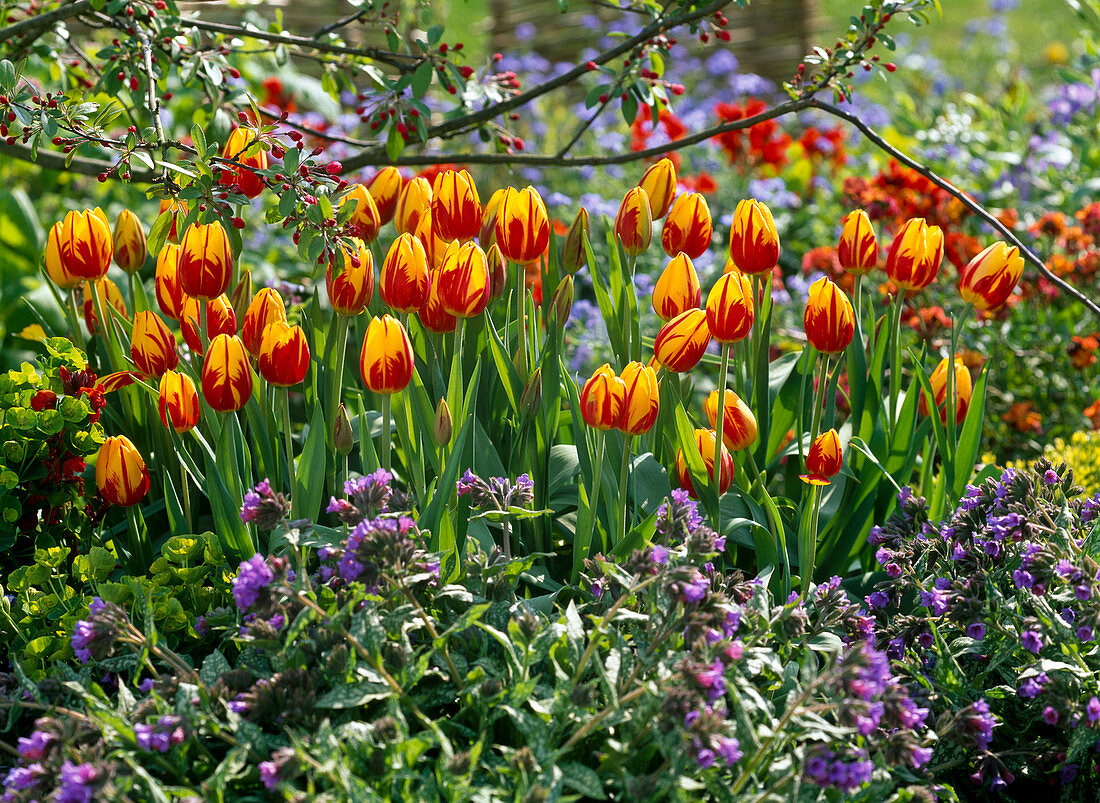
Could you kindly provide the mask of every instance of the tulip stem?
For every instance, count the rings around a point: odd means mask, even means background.
[[[723,343],[718,387],[719,387],[718,404],[716,416],[716,434],[712,478],[716,498],[720,498],[722,494],[721,486],[722,464],[721,458],[723,443],[725,416],[725,399],[727,387],[729,362],[731,349],[731,343]],[[719,527],[721,522],[715,522]]]
[[[628,484],[630,477],[630,458],[633,435],[628,434],[624,436],[622,461],[620,476],[618,501],[619,505],[617,535],[620,544],[625,539],[627,530],[627,508],[628,502],[627,498]]]
[[[97,330],[103,342],[107,357],[107,361],[111,371],[121,370],[116,362],[116,358],[110,321],[104,316],[104,306],[98,283],[94,280],[90,280],[93,304],[96,316]]]
[[[180,466],[180,479],[181,485],[180,492],[185,522],[188,532],[192,532],[192,516],[188,474],[185,464],[181,461]],[[181,448],[184,448],[181,443]]]
[[[901,366],[900,322],[905,290],[899,288],[895,296],[890,330],[891,344],[890,391],[888,413],[888,419],[890,426],[890,434],[889,441],[892,443],[898,417],[897,404],[900,391]]]
[[[517,306],[518,350],[520,377],[521,381],[526,382],[528,375],[525,316],[526,285],[525,274],[525,266],[517,264]]]
[[[799,567],[801,579],[801,587],[803,594],[807,591],[812,580],[815,564],[818,533],[818,524],[821,502],[821,486],[814,483],[811,487],[810,518],[808,525],[808,533],[804,530],[804,538],[800,539],[799,552]]]
[[[853,297],[854,305],[854,317],[862,326],[861,313],[861,294],[862,274],[857,274],[854,279]]]
[[[208,350],[209,346],[209,341],[207,329],[207,307],[208,301],[200,299],[197,301],[198,309],[198,322],[197,324],[198,334],[201,346],[201,352],[204,356]]]
[[[282,388],[281,399],[281,409],[282,427],[285,440],[285,445],[287,469],[287,486],[289,492],[293,489],[294,473],[293,443],[289,405],[290,387]]]
[[[70,289],[70,306],[62,305],[65,312],[72,337],[72,342],[79,347],[83,347],[85,344],[80,329],[78,310],[77,290],[75,287]]]
[[[332,381],[326,413],[328,420],[335,422],[339,404],[342,400],[342,389],[346,358],[347,337],[349,324],[349,318],[338,314],[334,333],[336,354],[332,374]]]
[[[944,455],[953,461],[956,445],[956,435],[959,399],[957,398],[955,360],[958,350],[958,342],[962,324],[971,308],[968,304],[957,320],[953,318],[946,386],[946,395],[947,415],[946,428],[948,436],[947,445],[951,455]]]
[[[814,394],[814,403],[811,427],[810,442],[811,448],[820,433],[821,420],[825,403],[825,390],[828,383],[827,378],[827,371],[829,359],[829,355],[819,353],[817,369],[817,387]]]
[[[382,468],[388,472],[391,466],[390,444],[391,440],[391,394],[385,393],[382,396],[382,407],[381,411],[382,421],[382,437],[381,450]]]

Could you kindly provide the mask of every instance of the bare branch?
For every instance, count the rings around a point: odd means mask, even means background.
[[[36,36],[49,30],[62,21],[77,16],[92,6],[90,0],[76,0],[64,4],[53,10],[42,14],[35,15],[0,29],[0,43],[19,36]]]
[[[77,156],[72,159],[70,164],[66,166],[67,155],[49,150],[39,150],[36,158],[28,146],[16,144],[9,145],[0,139],[0,153],[24,161],[33,163],[43,168],[93,176],[112,170],[115,166],[110,162],[98,159]],[[131,181],[142,183],[152,183],[159,178],[150,171],[131,171]]]

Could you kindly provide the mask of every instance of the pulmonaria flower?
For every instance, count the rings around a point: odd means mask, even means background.
[[[6,791],[0,798],[3,803],[17,800],[13,793],[29,790],[38,784],[48,774],[41,764],[35,763],[25,767],[14,767],[8,773],[2,786]]]
[[[1089,723],[1094,723],[1100,721],[1100,700],[1095,696],[1093,696],[1086,705],[1086,712]]]
[[[922,606],[930,609],[935,616],[941,616],[949,609],[949,599],[947,594],[939,588],[935,588],[931,591],[926,592],[924,591],[920,592]]]
[[[1023,647],[1034,654],[1038,654],[1041,650],[1043,646],[1043,641],[1041,635],[1035,631],[1026,630],[1021,633],[1021,643]]]
[[[834,787],[844,792],[853,792],[871,780],[874,766],[863,749],[852,749],[846,754],[839,755],[823,745],[814,745],[809,753],[804,769],[805,774],[810,781],[823,788]]]
[[[338,562],[337,566],[340,577],[345,583],[361,582],[369,588],[376,587],[381,574],[401,574],[413,569],[426,570],[428,566],[425,555],[410,535],[416,524],[408,516],[366,519],[358,525],[345,542],[345,549]]]
[[[368,475],[345,481],[344,486],[345,499],[338,500],[332,496],[325,512],[335,513],[341,522],[352,527],[356,526],[365,519],[374,517],[383,513],[400,512],[407,502],[407,498],[391,486],[393,477],[391,473],[381,468]]]
[[[739,742],[736,738],[720,737],[718,743],[716,750],[717,754],[722,757],[728,766],[732,766],[742,758],[743,753],[740,747]]]
[[[967,626],[966,632],[969,637],[975,640],[983,640],[986,634],[986,628],[981,622],[974,622]]]
[[[1098,493],[1084,502],[1082,508],[1080,516],[1082,524],[1090,524],[1100,516],[1100,493]]]
[[[296,772],[296,758],[292,748],[279,748],[272,753],[269,761],[261,762],[259,766],[261,781],[266,789],[270,791],[275,791],[281,781],[287,780]]]
[[[670,593],[686,604],[697,604],[705,598],[710,587],[708,578],[692,568],[691,573],[686,579],[674,581],[670,586]]]
[[[247,523],[252,522],[261,530],[272,530],[287,517],[291,509],[289,500],[282,492],[273,492],[269,480],[265,478],[251,490],[245,493],[240,515],[243,522]]]
[[[666,547],[659,545],[654,545],[650,551],[650,558],[653,563],[657,565],[665,565],[668,561],[669,552]]]
[[[997,726],[996,718],[990,711],[988,703],[983,699],[979,699],[961,713],[962,724],[966,733],[972,736],[979,750],[987,750],[992,740],[993,728]]]
[[[71,640],[71,645],[78,660],[84,665],[93,659],[101,659],[109,653],[117,637],[128,622],[126,612],[113,603],[107,603],[95,596],[89,608],[89,618],[76,622]]]
[[[1026,680],[1018,687],[1017,692],[1018,696],[1025,699],[1032,699],[1038,696],[1042,692],[1044,684],[1049,681],[1049,677],[1045,673],[1041,673],[1037,676]]]
[[[1077,639],[1083,642],[1087,642],[1093,640],[1093,627],[1086,625],[1081,625],[1076,631]]]
[[[493,477],[485,480],[467,469],[456,484],[458,495],[469,495],[472,507],[484,509],[494,509],[504,511],[511,507],[526,507],[534,501],[534,484],[527,473],[519,475],[514,481],[504,477]]]
[[[183,742],[186,734],[180,716],[166,715],[159,718],[154,725],[139,723],[134,726],[135,737],[138,748],[146,752],[152,752],[167,753],[174,746]]]
[[[666,543],[677,543],[685,541],[689,534],[693,532],[703,524],[703,518],[698,509],[698,503],[691,499],[687,491],[683,489],[676,489],[671,492],[669,498],[658,507],[655,525],[656,532],[664,537]]]
[[[272,568],[264,557],[258,553],[240,564],[237,574],[233,581],[232,590],[236,606],[242,611],[248,610],[257,602],[261,593],[273,580],[275,575]]]
[[[44,731],[35,731],[29,737],[18,737],[17,749],[21,757],[28,762],[37,762],[43,760],[51,745],[57,740],[54,735]]]
[[[100,773],[95,767],[88,763],[75,765],[67,759],[61,766],[59,784],[53,799],[59,803],[90,803],[95,799],[96,785]]]

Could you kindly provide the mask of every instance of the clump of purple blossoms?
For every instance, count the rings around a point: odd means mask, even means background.
[[[368,475],[346,480],[344,484],[344,500],[331,497],[325,512],[334,513],[343,524],[353,527],[366,519],[384,514],[401,512],[407,509],[408,502],[407,495],[392,486],[393,477],[390,472],[380,468]]]
[[[282,492],[273,492],[269,480],[265,478],[257,484],[255,488],[246,492],[244,498],[240,513],[241,520],[246,523],[254,523],[260,530],[272,530],[290,514],[290,501]]]
[[[95,798],[97,781],[100,773],[95,767],[88,763],[76,765],[67,759],[61,767],[58,787],[52,799],[60,803],[91,803]]]
[[[89,615],[87,619],[78,621],[74,627],[70,643],[79,662],[85,664],[94,659],[98,660],[108,655],[117,638],[125,627],[129,625],[129,620],[125,611],[113,603],[105,602],[96,596],[89,607]]]
[[[491,509],[505,511],[512,507],[527,507],[534,501],[534,484],[527,473],[521,474],[513,481],[505,477],[493,477],[486,480],[467,469],[456,484],[458,495],[469,495],[472,508]]]
[[[874,770],[874,765],[864,750],[857,748],[851,748],[838,754],[824,745],[816,745],[808,752],[804,767],[805,777],[821,788],[834,787],[844,792],[853,792],[870,781]]]
[[[269,588],[279,580],[294,581],[295,573],[289,567],[287,559],[274,556],[264,557],[258,553],[241,563],[232,584],[232,591],[237,608],[242,611],[246,611],[256,606],[262,600],[266,601],[269,593]]]
[[[174,746],[182,743],[187,736],[180,717],[172,715],[166,715],[159,718],[155,724],[151,725],[143,723],[139,723],[134,726],[135,737],[138,748],[146,752],[152,752],[167,753]]]

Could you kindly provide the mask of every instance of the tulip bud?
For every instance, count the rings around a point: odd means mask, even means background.
[[[110,504],[123,507],[129,507],[141,501],[148,491],[150,483],[144,460],[132,442],[124,436],[112,436],[107,438],[99,450],[96,460],[96,483],[100,496]]]
[[[251,301],[245,313],[241,335],[243,343],[251,356],[255,358],[259,357],[262,349],[261,340],[264,332],[268,325],[277,322],[287,323],[287,318],[283,299],[277,290],[265,287],[260,290]]]
[[[717,436],[714,430],[702,429],[695,429],[694,434],[694,439],[704,463],[708,477],[713,483],[714,475],[714,460],[716,440]],[[719,480],[719,495],[724,494],[732,484],[734,473],[734,465],[732,457],[724,444],[721,449]],[[689,468],[682,449],[678,449],[676,463],[677,474],[680,486],[693,498],[697,498]]]
[[[521,394],[519,407],[521,413],[525,418],[533,415],[541,403],[542,397],[542,385],[541,366],[538,366],[531,374],[527,381]]]
[[[842,463],[842,449],[838,434],[835,429],[831,429],[818,436],[811,446],[806,458],[806,474],[800,475],[800,479],[808,484],[819,485],[827,485],[832,477],[840,471]]]
[[[355,210],[348,222],[357,227],[359,238],[365,243],[369,244],[377,238],[382,222],[380,214],[374,199],[364,184],[352,184],[347,193],[340,200],[340,207],[347,203],[354,204]]]
[[[188,208],[186,202],[175,198],[165,198],[160,200],[159,209],[159,214],[163,214],[167,211],[171,210],[173,216],[167,240],[170,243],[177,245],[179,244],[178,224],[184,220],[188,213]]]
[[[690,309],[698,309],[701,301],[701,289],[698,277],[691,259],[686,253],[680,253],[670,261],[658,279],[654,287],[651,304],[656,314],[663,321],[667,321]]]
[[[560,266],[563,271],[574,273],[587,263],[587,255],[584,246],[584,239],[589,230],[589,217],[586,209],[581,206],[568,230],[563,241]]]
[[[441,397],[435,411],[435,415],[433,421],[433,436],[437,444],[441,445],[445,445],[449,443],[451,439],[453,431],[453,425],[451,413],[447,404],[445,398]]]
[[[912,218],[903,223],[894,238],[886,261],[886,272],[891,281],[901,289],[911,291],[923,289],[935,279],[943,254],[943,238],[941,229],[936,226],[928,226],[924,218]]]
[[[414,357],[411,344],[404,328],[399,321],[388,315],[372,318],[366,333],[360,357],[360,373],[366,387],[373,392],[381,394],[392,394],[403,390],[409,383],[415,370]]]
[[[614,225],[614,231],[629,256],[633,257],[643,252],[649,247],[652,236],[652,218],[647,193],[641,187],[634,187],[627,192],[619,206]]]
[[[706,316],[708,326],[714,339],[721,343],[732,343],[742,341],[751,331],[754,318],[754,308],[752,286],[747,276],[738,272],[724,274],[718,279],[707,297]]]
[[[333,444],[339,454],[346,456],[351,452],[354,446],[353,430],[347,410],[344,404],[340,403],[336,412],[333,428]]]
[[[490,275],[490,303],[494,302],[503,296],[507,288],[507,269],[505,260],[495,241],[486,252],[486,258]]]
[[[590,378],[583,386],[579,399],[582,418],[590,426],[604,431],[619,427],[625,408],[625,395],[626,389],[623,380],[616,376],[610,365],[605,363]]]
[[[430,288],[430,280],[427,257],[423,244],[411,234],[405,233],[398,237],[393,243],[383,263],[380,280],[380,293],[382,301],[397,312],[411,312],[420,308],[428,299]]]
[[[167,242],[158,256],[155,277],[155,286],[158,305],[163,313],[173,320],[179,321],[183,313],[183,308],[187,297],[182,288],[179,277],[179,261],[182,247]]]
[[[731,230],[731,238],[729,254],[737,268],[743,273],[751,275],[769,274],[778,263],[780,252],[779,236],[770,210],[765,203],[752,199],[740,201],[737,205]]]
[[[723,431],[723,443],[731,452],[746,449],[756,441],[758,434],[758,427],[756,419],[748,405],[732,390],[726,389]],[[704,411],[712,428],[717,427],[718,390],[714,390],[708,397],[704,405]]]
[[[394,218],[398,200],[404,181],[396,167],[388,166],[379,171],[368,184],[368,190],[374,201],[378,212],[380,225],[384,225]]]
[[[179,263],[179,279],[183,292],[191,297],[206,300],[219,296],[227,289],[232,272],[233,258],[227,234],[219,221],[208,224],[192,224],[183,235]]]
[[[959,282],[960,295],[978,309],[986,311],[994,309],[1002,305],[1012,293],[1023,272],[1024,262],[1016,246],[1009,247],[1003,242],[998,242],[985,249],[971,260],[963,270]]]
[[[624,412],[618,426],[627,435],[639,435],[648,432],[656,421],[660,409],[659,386],[654,369],[640,362],[633,361],[624,368],[620,376],[625,388],[624,399]]]
[[[427,180],[421,177],[416,177],[405,184],[399,195],[396,207],[394,219],[395,226],[399,234],[415,234],[422,215],[428,212],[431,208],[432,190]]]
[[[372,252],[361,243],[357,243],[357,248],[354,253],[341,246],[343,267],[338,276],[334,276],[334,270],[338,267],[335,260],[330,262],[326,274],[326,289],[330,304],[337,314],[350,317],[360,314],[369,304],[373,294],[374,284],[374,266]]]
[[[251,396],[253,387],[253,377],[247,353],[239,337],[227,334],[219,334],[211,342],[209,352],[203,363],[201,382],[203,395],[210,407],[219,412],[229,412],[241,409]]]
[[[473,239],[480,232],[482,218],[482,210],[480,200],[473,180],[468,171],[464,170],[444,170],[436,175],[432,190],[431,203],[433,231],[445,241]]]
[[[60,276],[78,277],[84,280],[96,280],[105,276],[113,256],[113,244],[109,224],[100,209],[79,211],[70,211],[61,222],[58,233],[56,258],[60,267],[54,270]],[[47,258],[47,269],[52,258]]]
[[[57,222],[51,228],[48,235],[45,257],[45,269],[50,279],[62,290],[70,290],[81,285],[84,279],[68,270],[61,259],[60,244],[60,237],[63,230],[63,222]]]
[[[702,358],[711,340],[711,334],[707,321],[707,315],[702,309],[689,309],[664,324],[657,334],[654,344],[654,355],[656,360],[668,370],[674,373],[683,373],[695,367]]]
[[[500,188],[493,193],[484,207],[478,237],[479,243],[483,249],[487,249],[495,243],[496,218],[500,203],[506,192],[507,188]]]
[[[552,296],[551,303],[554,318],[552,324],[561,331],[569,320],[574,296],[574,283],[572,275],[567,274],[559,283]]]
[[[973,390],[971,376],[960,356],[955,358],[955,377],[954,382],[956,418],[956,426],[960,426],[965,420],[972,397]],[[946,399],[947,401],[948,357],[940,361],[929,380],[941,421],[946,424],[947,416]],[[920,415],[925,416],[929,414],[925,394],[921,393],[918,407]]]
[[[166,427],[172,426],[179,435],[195,427],[200,419],[200,405],[197,391],[191,378],[185,374],[169,370],[164,373],[160,380],[158,406],[161,423]]]
[[[304,332],[300,326],[290,326],[284,321],[276,320],[265,326],[261,337],[258,358],[259,372],[270,384],[281,387],[288,387],[302,383],[308,370],[310,359],[310,353]]]
[[[158,377],[177,366],[179,361],[175,338],[168,328],[154,312],[146,310],[135,315],[130,348],[131,357],[138,369],[147,377]]]
[[[655,164],[648,168],[638,184],[646,193],[651,213],[651,220],[658,220],[666,215],[673,203],[677,188],[677,179],[675,166],[669,158],[665,157]]]
[[[126,273],[133,273],[137,271],[144,265],[147,254],[146,235],[140,221],[132,211],[124,208],[117,217],[114,228],[113,250],[115,263]]]
[[[538,192],[529,185],[521,191],[511,187],[507,187],[497,209],[496,232],[496,243],[506,260],[522,265],[527,265],[538,261],[548,247],[550,232],[549,220],[544,202]]]
[[[427,302],[417,311],[418,319],[425,328],[434,333],[441,334],[454,332],[457,327],[457,317],[446,311],[443,306],[442,299],[439,292],[439,270],[434,270],[431,276],[431,286]]]
[[[444,310],[450,314],[462,318],[476,317],[484,311],[489,301],[490,279],[486,255],[478,245],[472,242],[461,244],[456,240],[449,245],[443,258],[436,280],[440,301]]]
[[[184,341],[193,352],[202,354],[203,350],[199,332],[199,303],[205,304],[205,328],[208,342],[221,334],[235,335],[237,331],[236,317],[228,298],[224,294],[216,298],[202,303],[197,299],[187,299],[180,320],[180,326]]]
[[[878,245],[874,230],[866,213],[862,210],[856,210],[847,214],[843,220],[843,228],[837,251],[838,262],[847,272],[857,275],[864,275],[876,266],[878,258]]]
[[[252,286],[251,271],[246,268],[242,273],[234,290],[230,299],[230,305],[233,311],[235,319],[244,319],[251,304],[253,296],[252,291]]]
[[[219,183],[232,188],[249,198],[256,198],[264,190],[264,181],[254,170],[265,170],[268,166],[268,153],[256,144],[258,137],[255,130],[237,126],[230,134],[222,153],[222,158],[239,163],[234,165],[223,165]]]
[[[852,304],[839,286],[825,276],[811,284],[804,314],[804,329],[810,344],[823,354],[836,354],[845,350],[853,338],[855,321]]]
[[[663,248],[668,256],[673,257],[682,251],[694,260],[702,255],[710,245],[713,232],[711,214],[705,198],[702,194],[696,192],[683,195],[676,199],[664,223],[661,240]]]
[[[104,315],[110,316],[108,305],[116,310],[125,318],[127,314],[125,303],[121,292],[115,283],[109,278],[103,277],[96,281],[95,286],[99,291]],[[92,286],[90,282],[84,282],[82,287],[83,291],[83,314],[86,326],[90,334],[96,334],[98,323],[95,310]]]

